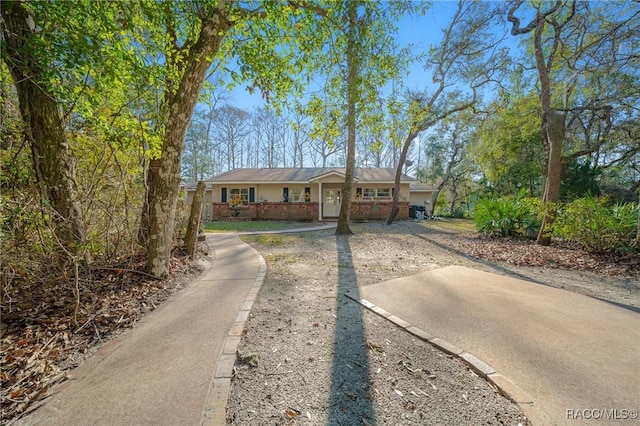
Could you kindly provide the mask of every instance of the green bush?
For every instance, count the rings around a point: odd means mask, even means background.
[[[474,218],[476,228],[486,236],[497,236],[501,237],[510,236],[520,236],[530,238],[535,237],[541,222],[538,213],[540,210],[540,204],[538,200],[522,197],[524,196],[515,196],[517,197],[487,198],[479,200],[476,204]]]
[[[618,203],[610,206],[606,197],[589,197],[580,198],[561,206],[553,223],[550,228],[553,236],[576,242],[589,251],[598,252],[626,251],[638,249],[636,237],[638,222],[638,205],[633,203]]]

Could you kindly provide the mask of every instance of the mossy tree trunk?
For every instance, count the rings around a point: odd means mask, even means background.
[[[75,174],[75,159],[69,148],[58,103],[45,78],[45,68],[50,65],[41,63],[34,48],[35,26],[33,19],[20,2],[5,2],[1,8],[3,27],[2,60],[6,63],[14,80],[19,100],[19,109],[25,125],[25,135],[31,150],[33,165],[43,205],[50,205],[51,209],[49,217],[55,235],[66,251],[74,255],[80,251],[85,241],[85,228],[81,209],[77,194],[77,184]],[[90,260],[88,253],[84,259]]]
[[[148,172],[153,179],[148,181],[147,202],[149,216],[147,250],[147,271],[158,278],[168,276],[172,248],[175,217],[180,183],[181,160],[184,149],[184,138],[203,82],[222,37],[229,27],[229,23],[224,19],[219,10],[215,10],[216,13],[210,13],[203,21],[197,40],[189,46],[179,84],[174,94],[169,97],[168,115],[161,155],[157,162],[151,162],[155,169]]]

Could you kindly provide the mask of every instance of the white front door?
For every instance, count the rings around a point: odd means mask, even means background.
[[[341,189],[333,188],[335,189],[323,189],[323,217],[338,217],[340,209],[341,203]]]

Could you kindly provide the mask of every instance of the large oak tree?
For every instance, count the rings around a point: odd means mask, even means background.
[[[513,36],[531,35],[529,42],[538,79],[539,100],[541,111],[541,129],[546,166],[544,170],[545,184],[543,200],[548,206],[537,240],[538,244],[549,245],[551,238],[546,229],[554,221],[555,205],[558,201],[563,170],[570,160],[598,151],[608,140],[613,126],[614,111],[622,111],[625,116],[630,106],[638,97],[638,84],[629,86],[629,82],[638,76],[638,54],[632,47],[639,34],[640,10],[631,2],[610,2],[599,4],[575,1],[532,4],[532,10],[525,10],[523,0],[512,1],[507,14]],[[520,16],[529,12],[534,15],[526,25],[522,25]],[[631,152],[637,152],[638,147],[631,147]],[[581,135],[574,133],[576,128]]]
[[[418,135],[455,113],[471,108],[476,104],[480,91],[489,83],[496,80],[498,74],[504,67],[505,51],[498,48],[501,38],[491,31],[500,10],[489,3],[459,1],[454,16],[444,31],[443,39],[440,44],[429,52],[425,67],[433,70],[433,88],[418,92],[409,93],[407,97],[404,124],[404,129],[406,136],[401,144],[402,148],[396,168],[394,191],[392,206],[386,220],[386,224],[391,224],[397,215],[402,171],[411,145]],[[461,90],[461,86],[467,89]]]

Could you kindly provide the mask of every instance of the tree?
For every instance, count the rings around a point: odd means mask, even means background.
[[[184,243],[186,253],[192,258],[193,258],[196,251],[196,247],[200,225],[204,194],[206,187],[204,181],[199,181],[192,201]]]
[[[106,117],[92,111],[95,101],[103,99],[104,90],[101,81],[112,81],[115,75],[114,69],[125,64],[128,58],[125,52],[126,41],[112,35],[123,28],[115,16],[128,17],[129,13],[113,3],[96,14],[89,2],[65,3],[44,3],[4,2],[1,9],[2,23],[2,58],[10,72],[18,95],[25,135],[30,147],[34,173],[39,187],[44,216],[52,225],[54,234],[64,251],[73,255],[84,252],[85,260],[90,261],[90,254],[86,247],[86,227],[76,179],[76,162],[67,133],[72,114],[76,121],[82,121],[89,110],[93,114],[92,121],[97,125],[104,124]],[[122,114],[113,114],[107,119],[113,124]],[[108,48],[103,40],[110,33],[111,39]]]
[[[242,109],[228,105],[224,105],[215,112],[214,129],[214,138],[219,145],[226,147],[226,166],[228,170],[243,166],[243,147],[250,130],[250,116],[249,112]]]
[[[334,108],[330,108],[327,104],[328,100],[315,97],[308,104],[304,109],[312,119],[310,135],[310,149],[311,159],[314,166],[327,167],[329,159],[334,155],[346,148],[346,133],[341,125],[341,110]]]
[[[394,192],[391,208],[385,224],[392,224],[398,212],[398,203],[403,166],[412,143],[419,134],[455,113],[471,108],[476,104],[480,90],[495,79],[498,72],[504,68],[506,50],[496,48],[501,40],[491,33],[490,29],[499,13],[499,9],[487,3],[459,1],[456,11],[450,23],[444,31],[444,37],[439,46],[430,50],[427,64],[433,71],[434,90],[409,93],[407,97],[407,119],[403,120],[406,132],[396,170]],[[467,93],[462,92],[459,87],[463,84],[467,86]],[[399,112],[400,108],[393,108]]]
[[[181,174],[182,178],[191,181],[196,181],[205,179],[205,171],[208,167],[210,156],[209,152],[205,151],[205,147],[207,143],[206,129],[202,122],[193,121],[187,130],[185,141],[185,151],[183,155],[183,161],[181,169]]]
[[[546,166],[545,187],[543,199],[549,206],[538,235],[537,244],[549,245],[552,237],[545,231],[553,222],[555,214],[553,204],[559,200],[561,180],[563,169],[570,159],[593,153],[603,145],[610,130],[613,102],[622,102],[631,95],[637,100],[637,90],[630,89],[626,81],[638,76],[637,55],[624,44],[637,39],[639,10],[630,2],[613,2],[594,6],[588,2],[565,2],[557,1],[550,4],[537,3],[533,5],[534,18],[524,27],[516,14],[520,9],[524,0],[516,0],[511,3],[507,16],[511,26],[511,34],[515,36],[531,34],[530,44],[537,73],[540,93],[541,125]],[[617,80],[620,90],[614,90],[615,96],[605,87],[595,83],[609,79]],[[569,141],[572,128],[582,129],[582,137],[574,140],[580,140],[581,149]],[[601,134],[594,139],[592,129]],[[568,147],[572,152],[564,152]]]
[[[602,171],[600,167],[592,165],[590,161],[582,162],[574,159],[567,166],[560,187],[560,201],[571,201],[577,198],[581,198],[585,196],[599,196],[601,192],[597,178],[601,175]]]
[[[228,70],[230,76],[236,84],[247,80],[252,81],[251,90],[259,89],[267,101],[278,101],[274,94],[288,93],[296,89],[297,83],[293,76],[305,72],[311,63],[310,56],[304,54],[314,47],[321,33],[315,31],[317,12],[310,4],[267,2],[257,5],[228,2],[211,3],[183,2],[152,3],[149,7],[160,9],[147,15],[152,19],[158,19],[167,30],[157,35],[163,42],[163,63],[165,86],[162,110],[166,113],[162,120],[164,137],[160,155],[151,161],[147,179],[147,194],[142,214],[141,236],[147,247],[147,269],[150,274],[160,277],[167,275],[173,239],[173,231],[180,179],[180,168],[184,145],[184,137],[207,72],[215,59],[218,68],[225,63],[225,58],[236,56],[240,64],[240,73]],[[288,30],[295,27],[299,29],[294,33]]]
[[[194,182],[199,180],[213,177],[220,169],[220,164],[222,156],[220,150],[220,143],[214,143],[212,134],[217,110],[220,104],[225,104],[228,98],[227,94],[216,89],[208,80],[213,78],[213,74],[204,82],[198,108],[194,113],[190,127],[188,131],[183,159],[182,174],[183,178],[188,179]]]
[[[485,118],[481,120],[478,137],[469,152],[482,171],[484,177],[498,195],[514,195],[525,188],[531,197],[541,195],[543,182],[541,178],[543,167],[543,161],[540,126],[539,103],[536,94],[532,91],[525,93],[516,87],[511,87],[489,105]]]
[[[458,113],[464,117],[454,117],[446,122],[441,123],[436,132],[428,138],[428,148],[431,155],[437,165],[429,176],[429,181],[438,182],[433,197],[430,214],[433,215],[438,198],[444,188],[450,184],[452,194],[451,203],[451,213],[453,214],[456,200],[458,193],[457,187],[469,171],[461,166],[465,158],[466,149],[473,134],[473,126],[470,122],[469,114]]]
[[[385,83],[398,75],[399,71],[406,63],[407,51],[398,52],[392,34],[395,29],[394,20],[405,12],[415,10],[417,6],[409,2],[395,2],[382,5],[377,3],[350,1],[342,1],[325,10],[324,19],[331,23],[335,32],[329,46],[319,51],[327,53],[318,56],[321,63],[321,68],[327,80],[323,98],[313,95],[307,106],[313,121],[313,135],[322,134],[322,127],[328,118],[331,130],[336,130],[337,117],[343,117],[347,134],[345,180],[342,190],[342,201],[335,234],[351,234],[349,222],[352,188],[355,166],[356,126],[371,119],[373,106],[379,104],[381,97],[381,90]],[[334,135],[340,134],[334,131]]]
[[[253,114],[252,127],[255,143],[256,157],[256,165],[261,164],[265,167],[270,168],[277,167],[281,162],[281,154],[283,150],[281,142],[281,129],[284,124],[282,119],[276,113],[273,109],[263,107],[255,110]]]
[[[231,25],[226,18],[230,12],[227,6],[220,10],[210,5],[202,5],[195,11],[200,29],[195,24],[193,30],[196,35],[180,47],[172,9],[165,6],[163,13],[170,39],[166,58],[167,64],[176,74],[176,84],[172,86],[168,85],[165,98],[167,114],[163,143],[160,156],[149,171],[147,199],[148,211],[147,268],[149,273],[160,278],[167,275],[173,240],[173,231],[180,181],[180,168],[184,144],[184,139],[201,86],[222,38]]]
[[[308,145],[310,138],[309,132],[310,134],[309,124],[306,118],[298,108],[291,118],[291,131],[292,143],[290,149],[290,154],[292,161],[292,167],[303,167],[305,158],[306,146]]]
[[[342,195],[343,199],[340,208],[335,234],[346,235],[352,233],[349,224],[350,213],[351,209],[352,187],[354,178],[355,166],[356,122],[356,106],[360,101],[359,85],[358,83],[360,63],[359,56],[362,52],[359,38],[357,33],[358,29],[358,4],[354,1],[346,3],[346,17],[347,23],[346,40],[346,98],[347,110],[346,117],[347,139],[347,150],[345,174],[345,181],[342,188]]]

